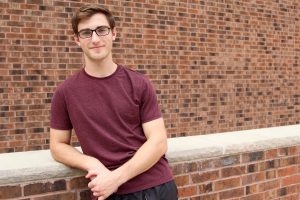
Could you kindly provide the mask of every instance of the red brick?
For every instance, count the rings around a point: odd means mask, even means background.
[[[256,173],[247,175],[241,177],[242,181],[242,185],[246,185],[251,184],[256,182],[260,182],[264,180],[265,180],[265,176],[264,172],[258,172],[260,173]]]
[[[15,198],[21,197],[21,189],[20,185],[14,185],[10,186],[0,186],[0,199],[4,199]]]
[[[277,190],[267,190],[269,191],[265,191],[264,194],[264,199],[276,199],[278,197],[277,194]]]
[[[274,160],[269,160],[259,163],[259,170],[262,171],[263,171],[276,168],[280,166],[280,159],[276,159]]]
[[[300,194],[299,192],[300,190],[299,191],[300,187],[300,184],[294,184],[296,185],[291,185],[286,187],[288,196],[290,194]]]
[[[234,189],[226,191],[220,193],[220,199],[230,199],[236,197],[243,197],[244,195],[244,188],[236,188],[238,189]]]
[[[278,150],[278,154],[281,156],[287,156],[289,154],[289,150],[288,147],[284,147],[286,148],[279,148]]]
[[[197,194],[197,186],[188,186],[184,187],[178,187],[178,195],[181,197],[186,197],[193,196]]]
[[[261,192],[274,189],[277,188],[279,188],[280,184],[279,180],[271,180],[273,181],[269,181],[259,184],[258,187],[260,192]]]
[[[177,185],[178,186],[184,186],[189,184],[190,177],[188,176],[190,175],[183,175],[179,176],[175,176],[174,178]]]
[[[228,177],[240,175],[245,174],[246,170],[246,167],[244,166],[236,166],[238,167],[234,167],[224,168],[221,170],[222,178],[226,178]]]
[[[245,190],[246,195],[254,194],[258,193],[258,187],[255,183],[255,185],[249,185],[245,187],[246,191]]]
[[[45,182],[35,183],[29,184],[24,186],[24,196],[28,196],[37,194],[41,194],[50,192],[61,191],[66,190],[66,181],[64,180],[56,180],[58,181],[50,182]]]
[[[252,173],[260,171],[259,170],[259,163],[253,163],[247,166],[247,173]]]
[[[272,150],[268,150],[265,152],[266,158],[267,159],[272,159],[277,158],[277,153],[278,149],[270,149]]]
[[[290,195],[285,197],[280,198],[280,200],[299,200],[300,195],[298,194],[292,194],[294,195]]]
[[[37,197],[32,197],[31,200],[59,200],[57,199],[66,200],[77,200],[76,193],[72,192],[68,192],[66,193],[52,194],[48,195],[44,195]]]
[[[289,147],[288,151],[288,155],[300,155],[300,147],[299,146],[295,146],[293,147]]]
[[[198,163],[192,162],[188,163],[185,163],[183,167],[183,170],[185,173],[194,172],[198,170]]]
[[[265,172],[265,175],[266,179],[273,179],[277,178],[277,170],[269,170]]]
[[[200,183],[208,181],[212,181],[217,179],[221,176],[219,176],[219,171],[209,171],[207,172],[203,172],[192,174],[191,173],[191,178],[193,183]]]
[[[262,193],[260,194],[255,194],[240,198],[242,199],[240,200],[263,200],[264,199],[264,195]]]
[[[220,164],[225,162],[222,160],[226,160],[226,157],[225,159],[221,158],[222,159],[216,159],[202,160],[199,164],[199,170],[208,170],[216,168],[221,166],[222,165]],[[229,159],[227,160],[231,160],[227,162],[230,163],[231,163],[235,161],[231,161],[234,159]]]
[[[299,184],[300,182],[300,174],[292,176],[291,176],[284,178],[281,180],[281,184],[283,187],[286,186],[294,184]]]
[[[230,189],[235,188],[241,186],[241,180],[238,176],[238,178],[231,178],[223,180],[216,181],[214,184],[214,187],[216,191],[227,189]]]
[[[278,169],[278,176],[281,177],[292,175],[297,174],[298,172],[298,167],[296,166],[289,166],[287,167]]]
[[[209,193],[213,191],[213,185],[210,181],[210,183],[202,184],[199,185],[199,193],[201,194],[205,193]]]
[[[208,194],[204,195],[193,197],[190,199],[195,200],[214,200],[218,199],[218,194]]]
[[[298,164],[298,158],[300,157],[296,156],[292,156],[294,157],[284,157],[280,159],[280,167],[285,167],[291,165]]]
[[[86,177],[75,177],[77,178],[73,178],[69,181],[68,182],[68,188],[72,189],[71,190],[76,188],[77,189],[82,189],[87,188],[88,184],[90,181],[91,180],[84,178]]]
[[[263,160],[265,156],[263,151],[259,151],[257,152],[252,152],[243,154],[242,159],[242,161],[243,163],[248,162],[258,161]]]

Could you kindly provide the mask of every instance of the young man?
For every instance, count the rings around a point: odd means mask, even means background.
[[[112,44],[117,35],[114,19],[110,11],[100,5],[88,5],[79,9],[72,19],[72,25],[75,41],[82,49],[84,56],[85,64],[82,70],[59,85],[52,99],[51,112],[50,147],[52,155],[56,160],[70,166],[88,171],[86,177],[91,180],[88,185],[92,192],[93,199],[104,200],[124,199],[132,200],[136,199],[171,200],[177,199],[177,189],[168,163],[164,155],[167,149],[167,138],[164,124],[153,87],[148,79],[143,75],[112,62]],[[83,149],[83,154],[78,151],[70,145],[71,133],[73,128]]]

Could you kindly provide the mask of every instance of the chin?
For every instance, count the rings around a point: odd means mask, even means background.
[[[88,56],[87,57],[92,60],[102,60],[106,58],[107,56],[107,55],[102,53],[100,54],[91,54]]]
[[[90,60],[97,61],[99,62],[104,60],[108,57],[106,56],[93,56],[89,57]]]
[[[86,59],[88,59],[92,61],[99,61],[97,62],[105,60],[108,56],[109,57],[110,54],[106,51],[101,51],[103,52],[94,53],[96,52],[87,52],[85,55]]]

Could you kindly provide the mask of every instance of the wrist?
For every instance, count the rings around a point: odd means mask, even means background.
[[[121,185],[128,181],[129,179],[127,175],[128,175],[128,170],[126,170],[124,166],[122,166],[113,171],[115,174],[117,178],[119,185]]]
[[[84,163],[85,163],[84,166],[84,167],[86,171],[95,170],[102,170],[107,169],[99,160],[93,157],[87,156],[87,158]]]

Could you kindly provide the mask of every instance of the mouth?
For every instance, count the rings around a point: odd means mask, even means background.
[[[105,46],[94,46],[89,49],[99,49]]]

